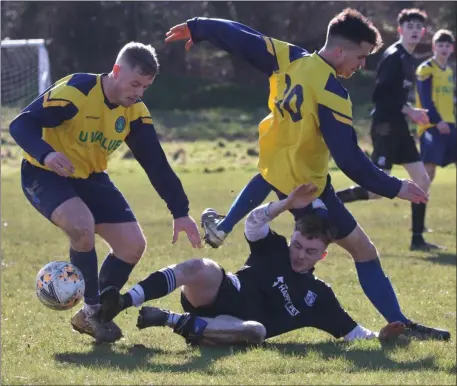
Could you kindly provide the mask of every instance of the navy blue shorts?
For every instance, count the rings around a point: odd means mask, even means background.
[[[455,125],[450,125],[451,134],[440,134],[439,130],[435,127],[433,127],[425,131],[420,138],[421,157],[423,162],[433,164],[444,167],[457,161],[457,131]]]
[[[135,222],[136,219],[128,203],[123,195],[115,186],[106,173],[92,173],[87,179],[75,178],[68,178],[60,176],[55,173],[35,166],[24,159],[21,166],[21,179],[23,192],[30,203],[44,216],[51,221],[51,216],[56,208],[69,199],[74,197],[78,197],[85,203],[92,213],[96,224],[105,223],[116,223]]]
[[[332,185],[330,176],[328,174],[326,185],[323,192],[318,198],[321,199],[327,208],[329,218],[337,230],[336,240],[340,240],[348,236],[357,226],[357,222],[352,215],[344,205],[342,201],[338,198]],[[304,207],[303,209],[293,210],[290,211],[296,219],[307,213],[308,209]],[[274,189],[279,199],[284,199],[286,195]]]

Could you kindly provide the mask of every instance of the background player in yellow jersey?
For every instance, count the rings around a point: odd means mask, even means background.
[[[390,174],[394,164],[401,165],[405,168],[412,180],[416,182],[428,194],[430,184],[430,180],[422,162],[413,136],[409,129],[407,117],[417,124],[428,124],[428,118],[426,109],[410,106],[410,97],[413,93],[415,81],[415,64],[412,54],[423,36],[427,19],[426,12],[414,8],[401,10],[397,18],[398,24],[399,40],[385,50],[378,66],[375,86],[372,99],[374,104],[372,119],[371,135],[373,146],[372,161],[381,169]],[[428,250],[441,248],[439,246],[425,241],[423,236],[425,219],[425,203],[411,203],[412,234],[410,250]],[[364,186],[358,186],[336,192],[338,196],[345,203],[361,200],[378,199],[382,197]]]
[[[418,132],[420,136],[421,157],[431,181],[433,181],[436,171],[436,166],[444,167],[451,163],[456,163],[457,151],[457,140],[454,95],[455,83],[453,69],[447,64],[450,56],[454,50],[455,38],[450,30],[440,30],[435,33],[432,41],[433,57],[420,65],[416,71],[417,81],[417,90],[416,95],[417,105],[427,109],[430,122],[428,125],[418,125]]]
[[[392,286],[382,269],[376,248],[362,229],[334,192],[328,172],[329,154],[347,176],[362,186],[380,195],[391,198],[397,197],[414,202],[427,202],[427,194],[413,182],[392,177],[375,167],[358,146],[355,131],[352,126],[352,105],[347,91],[338,81],[337,76],[348,77],[365,65],[366,57],[380,48],[382,41],[380,35],[374,25],[356,10],[347,9],[330,21],[325,46],[318,52],[311,54],[302,48],[266,36],[240,23],[219,19],[195,18],[171,28],[165,41],[187,40],[186,49],[199,42],[205,40],[220,48],[242,57],[270,78],[269,115],[259,124],[259,175],[255,176],[236,199],[226,218],[222,219],[214,210],[208,209],[203,213],[202,218],[206,241],[215,247],[221,245],[233,226],[267,197],[271,190],[275,189],[281,198],[289,194],[299,185],[310,182],[317,186],[317,194],[328,210],[329,217],[337,229],[336,243],[348,251],[354,259],[361,286],[370,300],[388,322],[400,321],[432,338],[442,338],[442,332],[413,323],[402,313]]]
[[[22,187],[27,199],[43,215],[67,234],[70,240],[70,260],[81,270],[86,283],[84,307],[70,320],[74,329],[92,336],[98,341],[115,341],[122,336],[121,330],[112,322],[103,324],[98,317],[99,307],[99,290],[109,286],[120,288],[126,283],[132,270],[143,254],[146,247],[145,237],[127,201],[110,179],[106,172],[108,157],[125,141],[147,174],[153,186],[167,205],[173,217],[173,243],[177,240],[179,231],[185,231],[194,247],[199,247],[201,243],[197,225],[189,215],[189,203],[180,181],[169,165],[157,137],[149,111],[140,98],[153,81],[158,72],[159,66],[154,47],[132,42],[123,47],[119,54],[110,74],[93,74],[81,73],[70,75],[58,81],[21,112],[10,125],[10,133],[17,143],[25,152],[21,167]],[[97,257],[94,245],[96,232],[111,246],[111,252],[104,261],[98,274]],[[159,280],[169,280],[165,272]]]

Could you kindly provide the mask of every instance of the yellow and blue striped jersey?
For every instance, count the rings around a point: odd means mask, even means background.
[[[240,23],[221,19],[195,18],[187,21],[194,43],[205,40],[224,50],[242,57],[269,77],[270,91],[268,105],[270,112],[259,124],[259,155],[258,168],[264,179],[285,194],[290,194],[293,189],[302,184],[312,182],[318,187],[318,194],[322,193],[327,182],[329,157],[331,153],[339,168],[351,179],[369,190],[386,197],[396,197],[401,185],[399,180],[388,176],[373,165],[358,146],[355,132],[352,126],[352,104],[348,93],[338,80],[335,69],[317,53],[310,54],[302,48],[264,35]]]
[[[416,74],[417,80],[416,99],[417,107],[429,109],[428,113],[431,124],[424,125],[418,125],[418,134],[421,135],[429,128],[434,126],[441,121],[444,121],[451,124],[455,124],[456,120],[455,116],[454,91],[455,87],[453,69],[449,66],[443,68],[433,59],[429,59],[421,64],[417,69]]]
[[[127,108],[112,104],[106,99],[102,89],[101,75],[94,74],[78,73],[63,78],[53,85],[22,112],[38,122],[42,129],[42,139],[51,146],[54,150],[65,154],[75,167],[75,172],[72,177],[81,178],[87,178],[89,174],[106,170],[108,157],[122,144],[129,133],[133,124],[141,123],[153,125],[149,111],[141,100]],[[42,163],[31,154],[25,153],[24,157],[31,163],[36,166],[47,169]]]

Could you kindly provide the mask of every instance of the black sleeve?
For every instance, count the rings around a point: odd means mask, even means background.
[[[285,237],[277,234],[277,233],[270,229],[270,230],[267,236],[263,238],[256,241],[250,241],[245,237],[249,245],[251,253],[256,254],[260,254],[266,252],[270,252],[271,250],[275,250],[284,246],[287,246],[287,241]]]
[[[143,124],[141,118],[131,123],[131,130],[125,141],[128,146],[131,150],[135,158],[140,164],[145,171],[151,183],[159,195],[167,204],[167,206],[175,219],[181,217],[187,216],[189,211],[189,202],[184,190],[181,182],[169,164],[165,154],[159,141],[153,124]]]
[[[377,73],[375,89],[373,95],[373,101],[377,108],[383,110],[391,110],[397,113],[401,111],[407,100],[404,100],[403,83],[403,69],[401,59],[398,53],[394,53],[385,56],[381,61]]]
[[[326,332],[337,338],[343,337],[353,330],[358,325],[344,309],[339,302],[330,286],[321,280],[315,277],[310,275],[310,285],[308,293],[305,296],[303,307],[307,307],[312,312],[308,312],[311,316],[309,325]],[[311,301],[314,297],[314,302]]]

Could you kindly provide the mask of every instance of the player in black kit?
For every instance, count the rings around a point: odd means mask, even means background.
[[[378,333],[369,330],[356,323],[341,306],[330,286],[315,277],[313,273],[315,264],[325,256],[327,247],[335,237],[335,231],[329,220],[325,206],[321,200],[312,198],[317,188],[311,184],[298,186],[286,199],[259,206],[249,214],[245,223],[245,236],[250,248],[250,254],[244,266],[234,274],[226,271],[214,261],[207,259],[193,259],[156,271],[125,294],[121,295],[115,286],[105,289],[101,296],[101,319],[110,321],[121,311],[133,305],[138,306],[148,300],[159,298],[182,286],[181,303],[185,313],[179,314],[153,307],[143,307],[140,311],[137,324],[139,328],[168,325],[185,338],[188,343],[196,344],[260,343],[267,339],[302,327],[314,327],[349,341],[357,339],[370,339],[378,337]],[[305,214],[297,220],[289,245],[285,237],[279,235],[270,229],[268,222],[286,210],[291,210],[307,207]],[[396,333],[401,330],[430,339],[449,339],[449,333],[411,323],[405,326],[394,322],[380,331],[380,339],[387,331]]]
[[[373,147],[372,160],[375,165],[389,174],[395,164],[401,165],[406,169],[412,180],[418,184],[425,192],[429,191],[430,181],[416,146],[414,138],[410,132],[406,117],[410,118],[414,123],[427,124],[429,120],[427,110],[412,107],[408,102],[414,89],[415,79],[415,64],[412,54],[424,33],[427,16],[425,12],[417,9],[403,9],[397,17],[400,40],[386,49],[379,63],[375,88],[373,95],[374,108],[371,132]],[[441,248],[439,246],[426,242],[423,237],[425,216],[425,204],[412,204],[412,231],[411,250],[428,250]],[[376,199],[381,197],[358,186],[337,192],[338,197],[345,203],[361,200]]]

